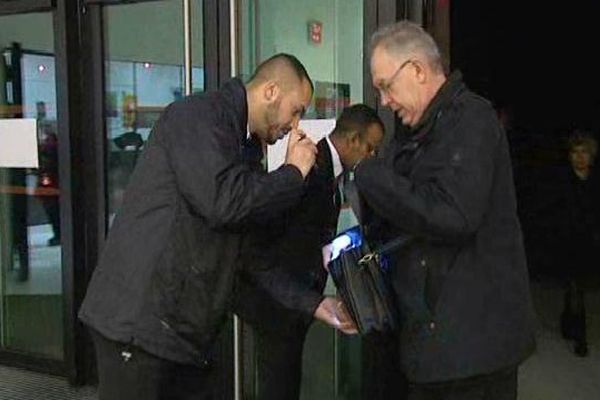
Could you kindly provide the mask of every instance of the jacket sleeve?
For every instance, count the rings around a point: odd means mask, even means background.
[[[322,239],[329,235],[330,222],[332,209],[325,203],[332,201],[332,189],[314,169],[309,175],[306,185],[306,191],[300,203],[292,209],[286,224],[278,229],[268,228],[248,239],[253,241],[249,247],[253,252],[245,252],[244,261],[246,268],[240,273],[239,291],[243,304],[240,308],[254,308],[259,314],[261,310],[251,306],[253,300],[261,293],[265,293],[269,299],[288,309],[299,312],[307,322],[312,319],[316,309],[323,299],[322,288],[326,280],[326,272],[322,265]],[[252,310],[246,310],[246,318],[252,314]]]
[[[446,241],[460,241],[465,239],[476,231],[484,216],[489,200],[499,139],[501,134],[501,129],[492,115],[478,117],[474,123],[459,122],[452,132],[436,131],[437,135],[452,134],[453,136],[442,139],[447,145],[438,145],[425,149],[418,160],[419,180],[415,181],[396,172],[388,159],[370,159],[360,163],[355,172],[355,180],[360,193],[374,213],[402,231],[419,236]]]
[[[295,166],[285,165],[270,173],[254,170],[242,160],[238,133],[231,131],[227,124],[218,120],[218,110],[212,110],[213,117],[203,118],[186,116],[181,113],[167,113],[156,129],[169,131],[163,133],[163,140],[179,190],[194,211],[205,218],[212,227],[232,229],[245,227],[248,223],[279,214],[295,204],[303,192],[304,182],[300,172]],[[211,109],[203,112],[211,113]]]
[[[274,301],[287,309],[298,312],[307,320],[312,320],[315,311],[324,297],[320,291],[306,284],[295,275],[286,270],[285,267],[281,266],[267,269],[253,269],[242,272],[237,285],[237,294],[244,306],[238,307],[243,310],[246,309],[245,314],[250,315],[254,313],[260,313],[260,308],[256,307],[256,299],[262,297]]]

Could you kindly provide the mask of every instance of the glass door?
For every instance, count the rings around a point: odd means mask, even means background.
[[[216,32],[216,18],[204,18],[216,9],[217,0],[157,0],[145,1],[83,0],[86,7],[83,40],[89,52],[89,77],[83,84],[88,86],[85,95],[90,117],[86,122],[90,141],[86,142],[97,185],[89,190],[94,210],[88,225],[93,227],[88,233],[94,237],[96,246],[88,260],[88,269],[91,276],[115,216],[121,206],[130,178],[154,124],[164,109],[171,103],[188,95],[204,91],[208,87],[215,86],[216,57],[205,49],[205,31]],[[91,361],[86,370],[91,377],[95,374],[92,349],[85,356]],[[225,392],[227,386],[219,384],[215,391]]]
[[[5,151],[0,150],[0,246],[0,349],[61,361],[64,357],[63,328],[63,298],[60,209],[61,186],[59,181],[56,80],[54,46],[53,13],[47,12],[0,16],[0,141]]]
[[[363,37],[365,21],[363,0],[306,0],[299,9],[296,0],[238,0],[237,5],[237,75],[245,79],[250,77],[253,71],[260,62],[277,53],[284,52],[295,56],[303,63],[314,83],[315,90],[311,106],[304,119],[336,119],[346,105],[364,102],[363,85],[365,74],[363,67]],[[362,347],[360,338],[345,336],[319,322],[313,322],[304,344],[301,392],[301,399],[361,399]],[[259,385],[263,382],[257,374],[255,366],[263,347],[258,345],[256,336],[251,326],[242,323],[242,398],[258,398]],[[339,226],[343,227],[350,221],[349,214],[342,212]],[[334,288],[329,281],[324,293],[335,294]]]
[[[202,41],[202,1],[197,0],[190,3],[190,25],[193,39],[190,50],[190,64],[186,65],[184,18],[184,2],[180,0],[162,0],[129,4],[106,5],[102,10],[104,69],[104,113],[107,162],[107,214],[109,226],[120,205],[131,173],[153,125],[165,107],[170,103],[180,99],[190,92],[201,92],[204,88],[203,50]],[[190,68],[192,88],[185,88],[186,66]]]

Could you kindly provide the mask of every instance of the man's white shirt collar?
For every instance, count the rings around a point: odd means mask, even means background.
[[[329,147],[332,158],[334,177],[336,179],[343,174],[343,167],[338,153],[335,147],[328,136],[326,136],[326,140]]]

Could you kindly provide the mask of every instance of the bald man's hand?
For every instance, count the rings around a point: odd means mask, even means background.
[[[303,177],[306,178],[306,177],[313,166],[316,159],[317,149],[315,143],[302,131],[298,129],[292,129],[289,134],[289,138],[286,155],[285,164],[289,164],[293,165],[299,169]]]

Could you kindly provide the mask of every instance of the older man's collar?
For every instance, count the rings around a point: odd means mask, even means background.
[[[410,129],[413,134],[418,134],[429,130],[428,128],[435,120],[439,115],[443,108],[456,96],[465,89],[461,72],[457,70],[452,73],[438,91],[428,106],[419,122],[415,126]]]

